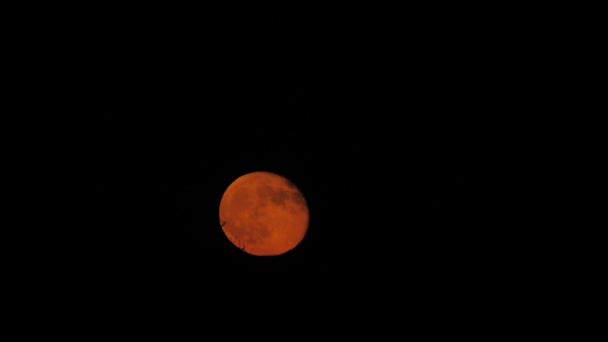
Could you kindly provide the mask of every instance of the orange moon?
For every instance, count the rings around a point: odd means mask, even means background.
[[[305,198],[299,189],[290,181],[286,178],[269,172],[253,172],[240,177],[230,184],[223,194],[219,208],[220,223],[227,238],[236,246],[249,254],[257,256],[274,256],[283,254],[295,248],[303,239],[308,229],[309,221],[309,210]]]

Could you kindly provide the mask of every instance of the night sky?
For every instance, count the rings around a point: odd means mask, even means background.
[[[125,271],[135,268],[142,272],[156,272],[198,277],[212,270],[229,270],[234,273],[268,271],[334,272],[338,270],[365,271],[416,269],[430,265],[452,269],[451,263],[473,258],[471,248],[483,223],[484,192],[483,175],[489,166],[482,162],[482,148],[471,134],[465,119],[452,108],[458,100],[417,78],[391,82],[390,76],[360,75],[353,69],[335,70],[330,67],[315,70],[293,65],[284,67],[284,76],[267,70],[218,72],[195,82],[180,84],[168,76],[159,80],[114,86],[109,91],[95,123],[94,172],[90,187],[95,193],[95,218],[91,220],[97,232],[107,244],[108,254],[97,261]],[[218,207],[223,191],[237,177],[253,171],[271,171],[289,178],[302,190],[309,204],[311,221],[308,235],[299,247],[283,256],[272,258],[247,256],[228,242],[219,226]],[[116,108],[120,114],[106,114]]]
[[[20,76],[13,88],[23,92],[17,116],[40,126],[31,114],[42,113],[49,123],[41,143],[22,137],[6,147],[14,151],[31,142],[37,153],[50,151],[45,158],[23,153],[23,159],[37,162],[28,178],[41,180],[51,188],[40,196],[24,191],[51,213],[30,210],[13,230],[24,235],[12,262],[36,306],[48,310],[41,316],[55,318],[61,309],[69,309],[79,320],[59,318],[68,329],[94,324],[93,335],[122,324],[138,332],[157,333],[151,322],[164,322],[169,317],[193,327],[201,337],[233,335],[232,329],[253,338],[281,334],[284,327],[297,339],[301,330],[322,338],[322,315],[327,326],[344,333],[357,333],[371,323],[382,314],[402,338],[419,319],[429,326],[424,332],[444,329],[433,317],[444,315],[457,326],[479,326],[481,321],[462,315],[469,308],[488,320],[495,319],[484,308],[503,310],[496,300],[515,303],[549,264],[557,264],[539,246],[563,247],[548,240],[554,227],[522,217],[542,203],[538,185],[546,175],[533,171],[555,144],[535,133],[549,130],[547,115],[534,122],[534,114],[548,114],[547,103],[560,103],[547,83],[559,88],[559,65],[550,66],[538,51],[548,35],[547,26],[533,35],[510,16],[502,23],[490,15],[478,15],[479,9],[463,9],[473,20],[447,9],[431,8],[425,17],[412,10],[396,11],[394,20],[384,20],[385,9],[373,22],[339,11],[351,24],[327,19],[328,28],[305,16],[298,32],[286,29],[285,24],[241,12],[256,24],[240,26],[231,9],[221,20],[211,11],[178,9],[171,15],[158,6],[159,15],[146,14],[144,9],[110,9],[110,16],[97,9],[61,21],[41,10],[42,27],[24,26],[15,30],[32,30],[31,39],[18,39],[23,48],[15,50],[24,67],[12,67]],[[243,252],[224,237],[219,218],[219,204],[225,190],[236,178],[254,171],[274,172],[289,179],[302,191],[310,211],[309,231],[299,246],[280,257],[254,257]],[[251,329],[237,324],[263,319]],[[221,327],[224,335],[209,335],[212,327]],[[172,341],[180,329],[168,329]],[[29,218],[42,219],[44,224],[29,223]],[[28,329],[47,332],[28,322]],[[28,314],[40,311],[24,304]],[[216,317],[228,325],[213,325]],[[359,322],[342,317],[363,317]],[[530,140],[542,142],[533,149]]]
[[[442,45],[407,39],[405,47],[369,38],[365,47],[358,39],[320,42],[315,50],[295,43],[281,50],[247,38],[224,49],[221,42],[208,43],[215,49],[202,49],[186,37],[134,38],[127,35],[100,48],[94,44],[78,50],[83,57],[73,61],[72,86],[76,107],[86,110],[86,144],[87,178],[81,186],[87,193],[81,231],[65,241],[81,253],[71,261],[102,281],[180,286],[176,284],[205,284],[219,273],[239,277],[254,273],[292,273],[325,279],[349,276],[365,279],[400,278],[424,288],[466,283],[483,278],[508,258],[497,251],[505,249],[504,222],[495,199],[507,182],[494,176],[510,166],[496,158],[504,152],[498,141],[504,126],[501,118],[513,108],[506,91],[498,91],[494,80],[514,73],[515,69],[479,54],[489,52],[463,40],[450,39],[449,32],[440,36]],[[308,234],[299,246],[285,255],[269,258],[251,257],[232,245],[222,233],[218,215],[220,199],[227,186],[239,176],[254,171],[270,171],[287,177],[301,189],[309,204],[311,219]]]

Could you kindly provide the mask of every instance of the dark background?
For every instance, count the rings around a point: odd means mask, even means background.
[[[156,335],[171,317],[207,336],[214,320],[266,321],[248,330],[233,322],[229,333],[265,334],[287,320],[298,331],[320,331],[323,325],[347,332],[373,327],[379,319],[406,334],[412,325],[428,332],[453,331],[437,321],[475,330],[487,321],[514,322],[536,314],[529,306],[544,295],[555,306],[561,303],[548,295],[551,286],[534,284],[546,271],[564,264],[546,250],[569,250],[568,244],[554,243],[556,229],[543,220],[524,217],[543,204],[541,185],[554,170],[544,173],[537,170],[556,143],[538,132],[567,133],[550,127],[555,118],[547,105],[568,102],[556,90],[565,79],[555,56],[563,55],[562,39],[568,35],[534,19],[551,15],[524,10],[511,17],[506,9],[431,8],[423,12],[412,9],[351,16],[345,8],[320,20],[297,12],[268,19],[230,10],[221,16],[212,11],[135,8],[57,9],[29,8],[6,35],[17,43],[6,54],[19,61],[6,67],[18,75],[5,94],[17,102],[15,117],[26,120],[26,133],[6,146],[28,163],[17,163],[26,181],[9,180],[29,202],[40,204],[42,211],[13,200],[23,211],[15,229],[5,228],[5,233],[17,232],[23,240],[4,239],[5,246],[17,248],[7,259],[17,271],[16,282],[25,295],[13,296],[27,316],[37,315],[54,327],[82,327],[95,334],[123,327]],[[292,180],[304,192],[312,216],[307,237],[294,251],[275,258],[250,257],[232,245],[222,234],[218,216],[219,202],[226,187],[240,175],[258,170],[276,172]],[[507,307],[516,309],[512,319],[502,320],[490,314]],[[552,40],[559,49],[550,53],[541,52]],[[44,184],[40,189],[24,190],[36,180]],[[20,152],[23,145],[33,145],[33,154]],[[563,189],[557,184],[548,184],[557,195]],[[172,337],[182,329],[168,329]],[[569,237],[570,228],[558,232]],[[15,126],[4,125],[11,134]]]
[[[273,49],[257,45],[214,56],[196,48],[193,52],[172,40],[170,48],[156,42],[134,43],[128,39],[124,47],[108,49],[82,65],[82,83],[94,83],[80,101],[94,119],[90,128],[95,141],[90,153],[95,177],[90,180],[90,191],[95,193],[96,218],[90,222],[108,244],[108,256],[99,258],[124,271],[167,272],[189,277],[203,277],[209,270],[254,271],[366,272],[384,270],[391,272],[435,270],[460,273],[485,259],[480,255],[494,243],[486,234],[493,223],[484,219],[492,205],[487,196],[496,181],[491,179],[496,148],[490,141],[500,125],[492,117],[504,110],[487,80],[491,71],[467,58],[460,59],[455,52],[447,58],[441,48],[413,48],[416,53],[393,55],[391,51],[357,52],[334,48],[309,51]],[[275,172],[289,178],[303,190],[311,209],[311,229],[301,246],[282,257],[258,258],[245,255],[224,238],[218,219],[218,204],[225,188],[240,175],[259,170]]]
[[[70,142],[74,167],[67,175],[82,190],[70,212],[76,228],[63,230],[60,268],[91,283],[107,283],[109,288],[127,286],[151,292],[161,289],[204,288],[226,277],[247,277],[251,274],[295,274],[316,284],[344,283],[339,279],[358,279],[351,284],[399,284],[422,291],[465,289],[475,291],[488,283],[500,283],[526,245],[520,226],[509,221],[522,205],[512,197],[517,169],[511,161],[518,157],[512,148],[523,137],[512,126],[528,127],[516,114],[530,111],[526,104],[541,76],[526,71],[537,62],[531,53],[512,48],[509,33],[499,28],[484,30],[488,23],[432,25],[421,20],[376,31],[336,27],[321,34],[283,32],[274,28],[252,31],[177,19],[165,26],[156,21],[146,26],[139,21],[122,20],[120,24],[90,25],[81,30],[68,25],[63,33],[41,31],[38,49],[48,58],[36,60],[40,81],[35,86],[47,90],[44,105],[61,113],[77,114],[77,120],[65,122],[81,137]],[[239,176],[254,171],[271,171],[289,178],[302,190],[310,206],[311,220],[308,234],[300,246],[283,256],[271,258],[250,257],[232,245],[222,233],[218,217],[219,202],[226,187]]]

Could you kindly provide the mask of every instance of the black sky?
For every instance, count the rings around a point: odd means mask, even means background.
[[[240,275],[263,272],[290,272],[325,277],[346,274],[370,278],[371,274],[412,279],[434,279],[433,284],[481,277],[504,261],[505,236],[500,206],[493,201],[509,181],[494,176],[510,167],[503,157],[507,141],[501,140],[514,104],[510,81],[517,78],[518,67],[482,32],[474,35],[438,28],[426,28],[420,33],[380,38],[373,35],[329,36],[293,45],[294,37],[263,39],[243,33],[228,41],[209,33],[204,40],[195,34],[169,34],[167,30],[143,31],[140,26],[121,31],[90,30],[80,38],[77,50],[71,43],[53,48],[72,51],[67,61],[63,57],[55,61],[70,66],[46,71],[63,81],[55,87],[72,99],[69,110],[83,113],[80,132],[87,137],[81,157],[87,174],[80,186],[87,193],[80,204],[86,208],[77,234],[66,234],[66,245],[80,257],[68,256],[74,266],[103,275],[105,279],[140,282],[203,283],[214,274]],[[224,190],[237,177],[253,171],[271,171],[288,177],[304,192],[311,211],[310,231],[300,246],[285,255],[271,259],[248,256],[229,243],[221,231],[217,210]]]
[[[330,272],[335,269],[377,269],[385,266],[398,268],[419,258],[419,262],[443,263],[442,258],[466,257],[468,241],[478,227],[484,199],[483,175],[491,165],[484,164],[485,150],[462,109],[463,91],[458,89],[435,89],[447,75],[437,72],[438,81],[428,82],[428,76],[413,66],[415,77],[401,75],[393,70],[376,71],[381,75],[365,75],[353,65],[327,66],[289,65],[279,67],[273,63],[261,64],[253,71],[248,67],[216,66],[211,61],[199,74],[188,67],[176,67],[175,75],[161,75],[169,67],[149,66],[140,71],[118,66],[114,76],[103,75],[102,87],[86,105],[95,113],[94,178],[89,181],[95,196],[96,219],[91,220],[112,249],[119,251],[110,260],[122,264],[136,263],[150,271],[158,268],[162,272],[203,272],[209,269],[232,269],[236,272],[304,269],[309,271]],[[301,246],[287,255],[272,259],[250,258],[231,245],[222,234],[218,219],[218,205],[223,191],[238,176],[253,171],[270,171],[286,176],[301,188],[309,202],[311,214],[310,232]]]
[[[519,292],[529,292],[534,278],[556,262],[540,247],[565,245],[548,242],[553,228],[541,220],[531,221],[521,217],[541,203],[540,172],[523,184],[555,142],[542,137],[554,115],[547,104],[562,103],[554,91],[563,83],[555,53],[539,53],[554,27],[535,24],[530,10],[512,17],[506,9],[450,8],[383,10],[377,15],[350,15],[345,7],[321,20],[292,11],[298,30],[287,29],[293,18],[282,14],[268,19],[241,12],[252,24],[238,18],[231,8],[223,17],[210,10],[141,7],[133,8],[58,9],[66,19],[42,8],[28,9],[9,34],[18,44],[7,52],[20,61],[6,66],[19,76],[9,89],[20,94],[17,116],[26,120],[26,130],[41,124],[31,113],[41,113],[49,123],[35,139],[21,138],[6,145],[12,152],[27,144],[34,145],[35,154],[19,153],[37,165],[28,170],[25,182],[7,179],[19,187],[38,179],[51,189],[24,193],[45,209],[28,207],[14,229],[25,238],[4,243],[19,250],[7,259],[19,274],[4,277],[22,284],[26,295],[9,297],[35,302],[20,309],[42,316],[55,327],[82,328],[93,334],[123,328],[155,335],[172,316],[206,338],[218,318],[233,332],[265,337],[286,327],[295,336],[304,331],[322,336],[323,324],[344,333],[371,328],[376,334],[386,330],[373,325],[381,315],[392,317],[381,321],[406,336],[421,321],[425,333],[440,331],[452,334],[436,317],[476,330],[491,310],[504,310],[498,301],[517,302]],[[308,234],[298,247],[283,256],[267,258],[249,256],[231,244],[222,233],[218,213],[222,193],[238,176],[255,171],[270,171],[287,177],[301,189],[309,205],[311,219]],[[49,332],[28,321],[26,330]],[[261,320],[253,329],[236,324]],[[518,321],[527,307],[522,305],[512,321]],[[183,329],[168,328],[172,340]],[[75,319],[59,316],[61,310],[70,311]],[[475,320],[463,314],[467,309],[477,313]],[[553,38],[561,48],[561,33]],[[542,141],[534,149],[529,140]]]

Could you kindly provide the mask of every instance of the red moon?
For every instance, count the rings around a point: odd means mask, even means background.
[[[253,172],[240,177],[230,184],[223,194],[219,208],[220,223],[227,238],[237,247],[249,254],[257,256],[275,256],[283,254],[295,248],[303,239],[308,229],[309,221],[309,210],[305,199],[301,191],[290,181],[286,178],[269,172]]]

